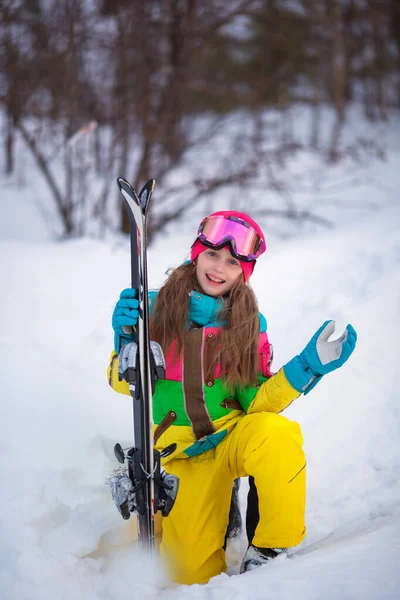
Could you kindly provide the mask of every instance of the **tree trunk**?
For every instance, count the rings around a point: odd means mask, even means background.
[[[5,175],[11,175],[14,170],[14,134],[13,119],[8,115],[7,122],[7,131],[5,145]]]
[[[336,114],[336,121],[333,128],[329,153],[329,160],[332,162],[337,162],[339,155],[338,147],[345,117],[347,79],[346,56],[345,41],[342,28],[342,20],[340,0],[333,0],[332,47],[332,51],[333,97]]]

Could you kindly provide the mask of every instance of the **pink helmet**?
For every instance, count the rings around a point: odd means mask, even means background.
[[[198,255],[209,247],[219,248],[228,247],[234,257],[239,260],[243,273],[245,282],[247,282],[253,272],[256,260],[266,249],[266,241],[263,232],[257,223],[246,214],[238,211],[218,211],[203,219],[199,227],[196,240],[192,246],[191,255],[191,261],[194,262]]]

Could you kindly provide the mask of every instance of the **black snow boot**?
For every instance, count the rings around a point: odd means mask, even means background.
[[[255,546],[251,544],[248,548],[244,557],[241,564],[240,573],[244,573],[252,570],[266,564],[271,561],[279,557],[280,557],[280,560],[286,558],[286,549],[276,548],[260,548]]]

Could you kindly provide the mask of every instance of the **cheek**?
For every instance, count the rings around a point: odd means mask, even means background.
[[[232,282],[236,282],[242,274],[242,270],[240,267],[239,269],[235,269],[234,273],[232,273],[232,277],[231,278]]]
[[[196,265],[195,274],[198,279],[200,275],[201,276],[204,271],[204,267],[203,262],[205,261],[201,261],[197,260],[196,263]]]
[[[199,255],[199,256],[196,261],[196,276],[200,273],[204,273],[210,265],[211,260],[208,260],[206,255]]]

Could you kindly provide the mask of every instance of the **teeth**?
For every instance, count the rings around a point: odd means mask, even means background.
[[[206,276],[212,281],[216,283],[224,283],[225,280],[217,279],[209,275]]]

